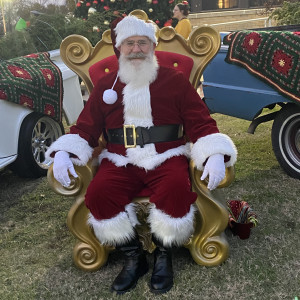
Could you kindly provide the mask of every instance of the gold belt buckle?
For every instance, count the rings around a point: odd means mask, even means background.
[[[136,135],[135,126],[133,125],[123,125],[124,138],[124,142],[125,148],[135,148],[136,146]],[[132,136],[129,136],[133,138],[133,144],[128,144],[127,139],[127,129],[132,129]]]

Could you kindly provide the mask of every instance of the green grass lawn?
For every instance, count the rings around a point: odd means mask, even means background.
[[[72,249],[75,241],[66,227],[65,219],[73,200],[59,196],[49,189],[45,178],[35,180],[21,179],[7,170],[0,172],[1,191],[0,196],[0,299],[154,299],[225,299],[258,300],[281,299],[294,300],[296,296],[300,297],[300,257],[299,224],[300,189],[299,180],[288,177],[280,167],[272,151],[271,140],[271,123],[263,124],[258,127],[254,135],[246,133],[249,122],[221,115],[214,115],[222,132],[228,134],[235,142],[239,153],[236,168],[236,178],[234,183],[223,191],[225,199],[238,199],[247,201],[257,214],[259,222],[258,227],[253,228],[249,239],[242,240],[227,233],[230,246],[230,255],[227,261],[220,266],[208,268],[195,264],[187,249],[180,248],[174,251],[173,260],[175,276],[175,285],[169,293],[155,297],[149,290],[150,272],[140,280],[135,290],[122,296],[112,295],[109,287],[122,266],[122,257],[115,251],[109,257],[108,264],[98,271],[90,273],[77,269],[72,262]],[[148,261],[153,262],[150,255]]]

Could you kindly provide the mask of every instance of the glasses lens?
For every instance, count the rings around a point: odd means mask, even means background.
[[[149,42],[146,40],[138,40],[137,42],[133,41],[126,41],[125,44],[128,48],[133,48],[136,43],[140,48],[146,47],[145,46],[149,45]]]

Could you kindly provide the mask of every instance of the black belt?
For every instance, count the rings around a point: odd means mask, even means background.
[[[111,129],[107,129],[107,136],[108,142],[116,144],[121,144],[125,145],[125,148],[133,148],[137,145],[142,147],[146,144],[154,143],[175,141],[183,137],[183,129],[182,125],[174,124],[172,125],[153,126],[149,128],[143,127],[136,127],[133,125],[124,125],[123,128]]]

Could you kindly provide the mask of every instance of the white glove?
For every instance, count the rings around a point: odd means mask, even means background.
[[[205,165],[203,173],[200,180],[204,180],[208,175],[209,177],[209,181],[207,186],[209,190],[212,190],[216,188],[225,176],[225,170],[224,155],[220,154],[214,154],[208,158],[206,165]]]
[[[69,171],[71,175],[77,178],[78,176],[75,171],[73,164],[70,158],[68,153],[64,151],[59,151],[55,154],[54,158],[53,171],[54,178],[65,187],[69,186],[71,182],[68,172]]]

